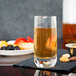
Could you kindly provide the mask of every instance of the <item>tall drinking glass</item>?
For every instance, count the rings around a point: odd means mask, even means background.
[[[56,16],[35,16],[34,21],[34,61],[37,67],[43,67],[41,68],[45,67],[44,68],[54,67],[56,63],[57,59],[57,29],[56,20]]]

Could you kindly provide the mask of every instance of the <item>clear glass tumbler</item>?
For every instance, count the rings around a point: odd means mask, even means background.
[[[54,67],[57,61],[57,29],[56,20],[56,16],[35,16],[34,21],[34,61],[37,67],[47,68],[51,67]]]

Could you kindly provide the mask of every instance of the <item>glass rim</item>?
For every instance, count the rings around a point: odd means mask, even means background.
[[[37,17],[46,18],[56,18],[58,16],[34,16],[34,18],[39,18]]]

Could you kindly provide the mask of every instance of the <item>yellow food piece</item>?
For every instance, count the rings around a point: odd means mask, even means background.
[[[7,42],[2,40],[0,46],[0,47],[4,46],[8,46],[8,43]]]
[[[66,57],[62,56],[61,58],[60,56],[60,61],[63,62],[68,62],[70,60]]]
[[[63,54],[62,57],[66,57],[69,58],[70,56],[70,54]]]

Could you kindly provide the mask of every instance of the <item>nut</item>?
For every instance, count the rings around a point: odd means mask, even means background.
[[[68,60],[72,61],[76,60],[76,57],[72,57]]]
[[[70,54],[63,54],[62,57],[66,57],[69,58],[70,56]]]
[[[62,56],[61,58],[60,56],[60,61],[63,62],[68,62],[70,60],[66,57]]]

